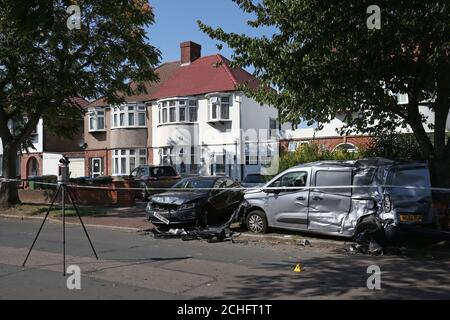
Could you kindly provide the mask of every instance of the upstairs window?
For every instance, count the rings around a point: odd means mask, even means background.
[[[100,131],[104,131],[105,129],[105,111],[102,109],[90,109],[88,110],[89,120],[89,131],[91,132]]]
[[[112,118],[113,128],[143,128],[147,126],[146,119],[146,107],[142,105],[126,105],[112,108]]]
[[[197,122],[197,101],[192,99],[186,99],[175,100],[175,99],[164,101],[158,102],[158,114],[159,124],[176,123]]]
[[[219,121],[230,120],[230,103],[231,101],[230,96],[214,96],[209,98],[209,120],[212,121]]]

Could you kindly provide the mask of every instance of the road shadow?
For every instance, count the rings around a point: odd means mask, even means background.
[[[342,256],[333,256],[310,258],[304,261],[284,261],[273,264],[264,264],[257,269],[271,271],[269,275],[238,275],[233,282],[239,285],[229,285],[222,295],[214,298],[223,299],[278,299],[282,298],[305,299],[331,298],[342,299],[450,299],[450,279],[448,272],[450,265],[450,260],[431,261],[427,259],[410,259],[398,257],[378,257]],[[368,278],[367,267],[374,264],[379,266],[381,270],[381,290],[369,290],[366,283]],[[303,270],[296,274],[293,270],[297,263],[301,263]],[[209,299],[212,297],[199,297],[199,299]]]

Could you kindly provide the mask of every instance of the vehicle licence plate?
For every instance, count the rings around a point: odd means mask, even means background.
[[[422,215],[404,214],[400,214],[400,221],[403,222],[414,222],[421,223],[422,221]]]
[[[168,225],[169,223],[170,225],[170,221],[164,217],[159,213],[156,212],[152,215],[156,218],[164,223]]]

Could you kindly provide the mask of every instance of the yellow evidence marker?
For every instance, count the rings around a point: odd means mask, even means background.
[[[300,263],[299,263],[295,266],[294,271],[295,272],[297,272],[298,273],[303,271],[303,269]]]

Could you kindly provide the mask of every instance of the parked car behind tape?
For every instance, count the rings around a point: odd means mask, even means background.
[[[130,177],[134,180],[133,186],[136,188],[143,188],[136,194],[145,201],[147,200],[150,194],[159,193],[164,190],[153,190],[151,189],[164,188],[169,188],[179,181],[181,177],[175,169],[171,166],[160,166],[142,165],[132,170]]]

